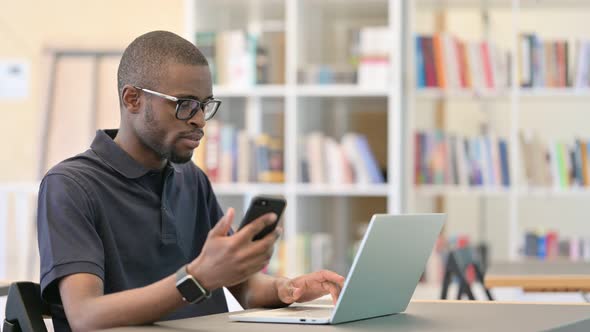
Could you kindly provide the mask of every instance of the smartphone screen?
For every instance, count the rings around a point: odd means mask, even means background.
[[[270,213],[275,213],[277,216],[277,220],[273,224],[266,227],[253,238],[254,241],[264,238],[268,234],[272,232],[276,227],[286,206],[286,199],[278,197],[256,196],[252,200],[248,209],[240,225],[239,229],[240,229],[261,216]]]

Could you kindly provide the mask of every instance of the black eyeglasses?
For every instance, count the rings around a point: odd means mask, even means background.
[[[211,119],[215,115],[221,104],[221,100],[215,99],[210,99],[204,102],[195,99],[185,98],[179,98],[155,91],[135,86],[137,89],[168,100],[172,101],[176,103],[176,118],[180,120],[187,120],[192,118],[199,110],[203,110],[206,121]]]

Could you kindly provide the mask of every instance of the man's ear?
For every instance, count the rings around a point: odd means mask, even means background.
[[[122,103],[124,108],[128,111],[132,113],[138,113],[140,109],[140,90],[131,85],[124,85],[122,92]]]

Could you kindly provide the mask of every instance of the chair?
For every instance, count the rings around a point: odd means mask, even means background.
[[[48,332],[43,320],[43,316],[50,317],[49,305],[42,300],[40,290],[40,285],[32,282],[16,282],[11,284],[8,292],[8,296],[6,304],[5,317],[2,331],[7,332]]]
[[[494,300],[490,292],[484,285],[484,274],[485,266],[480,262],[485,260],[486,249],[484,245],[478,248],[479,254],[476,254],[474,248],[468,247],[454,250],[449,253],[447,260],[443,282],[441,295],[441,299],[447,299],[449,287],[454,278],[457,278],[459,283],[459,290],[457,294],[457,300],[461,299],[464,294],[471,300],[475,300],[475,298],[466,277],[466,272],[469,266],[473,266],[476,278],[483,286],[488,299],[492,301]]]

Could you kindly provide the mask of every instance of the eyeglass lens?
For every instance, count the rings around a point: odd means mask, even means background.
[[[197,101],[191,100],[183,100],[178,107],[177,115],[179,119],[188,119],[192,117],[202,106],[203,108],[202,104]],[[213,102],[209,102],[204,105],[205,121],[211,118],[215,112],[217,107],[217,103]]]

